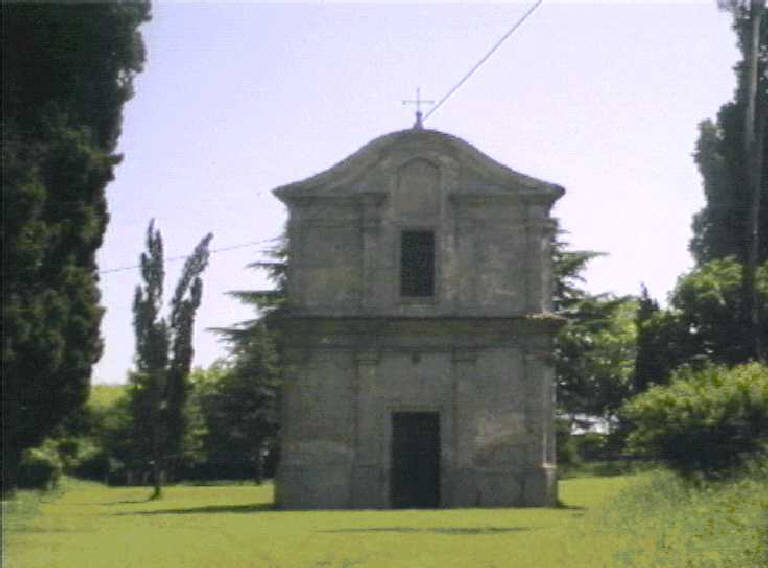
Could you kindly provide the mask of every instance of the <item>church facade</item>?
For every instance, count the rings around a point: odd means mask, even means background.
[[[553,337],[562,321],[550,313],[552,280],[550,247],[555,225],[548,212],[564,190],[559,186],[522,175],[489,158],[461,139],[435,131],[416,128],[381,136],[322,174],[274,190],[289,209],[288,238],[287,314],[281,321],[287,369],[282,396],[281,455],[276,484],[276,503],[283,508],[370,508],[540,506],[556,504],[557,490],[555,466]]]

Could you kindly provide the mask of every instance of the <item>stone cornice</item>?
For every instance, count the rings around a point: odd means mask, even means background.
[[[495,345],[517,344],[522,338],[533,336],[553,336],[566,320],[550,314],[533,314],[516,317],[378,317],[352,316],[346,317],[290,316],[281,318],[279,323],[288,345],[305,347],[370,349],[411,347],[416,349],[483,348]]]

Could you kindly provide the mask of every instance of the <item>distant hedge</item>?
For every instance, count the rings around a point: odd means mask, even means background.
[[[674,373],[669,386],[657,386],[628,401],[622,409],[622,415],[633,423],[634,429],[628,439],[630,449],[646,456],[660,459],[686,477],[700,475],[709,478],[725,475],[754,455],[768,450],[768,367],[754,363],[728,368],[721,366],[711,366],[698,370],[683,368]]]

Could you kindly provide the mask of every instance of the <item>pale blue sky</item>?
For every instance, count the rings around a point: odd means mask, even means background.
[[[153,20],[142,28],[148,54],[145,71],[135,81],[136,96],[126,107],[119,151],[126,155],[107,191],[111,220],[99,259],[102,270],[134,265],[144,246],[146,226],[153,217],[162,230],[167,257],[189,253],[208,230],[214,232],[213,249],[272,239],[280,234],[286,211],[270,192],[275,187],[323,171],[377,136],[413,125],[413,109],[402,105],[420,85],[423,98],[440,99],[534,3],[392,4],[177,3],[155,2]],[[731,98],[735,84],[732,68],[738,57],[729,15],[718,11],[714,2],[684,3],[545,3],[431,119],[425,125],[460,137],[519,172],[563,185],[567,192],[555,211],[575,248],[605,251],[609,256],[595,260],[587,274],[589,290],[637,294],[643,281],[655,297],[664,298],[691,263],[687,248],[692,214],[704,204],[700,178],[691,157],[700,120],[714,116],[719,106]],[[225,351],[206,327],[226,326],[254,315],[224,294],[227,290],[267,288],[264,277],[244,266],[262,257],[265,243],[214,254],[205,277],[205,290],[195,336],[195,365],[208,365]],[[129,270],[102,275],[105,354],[94,370],[94,382],[124,382],[133,361],[132,298],[139,271]],[[182,262],[168,263],[166,288],[171,293]]]

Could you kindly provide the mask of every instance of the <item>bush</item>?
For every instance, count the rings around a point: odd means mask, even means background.
[[[573,437],[578,454],[583,461],[594,461],[608,459],[607,448],[608,435],[594,432],[588,432]]]
[[[564,418],[558,417],[555,423],[557,463],[560,467],[567,467],[579,465],[580,460],[571,430],[570,421]]]
[[[89,455],[80,460],[74,468],[69,472],[79,478],[94,481],[103,481],[109,478],[112,469],[111,464],[112,460],[103,452],[97,452]]]
[[[38,447],[25,451],[20,464],[18,474],[18,487],[25,489],[52,489],[56,487],[63,473],[63,464],[55,445],[50,440]]]
[[[629,446],[633,451],[662,460],[685,477],[701,475],[707,478],[719,477],[732,471],[746,459],[765,450],[768,445],[768,367],[753,363],[728,369],[721,366],[711,366],[696,370],[683,368],[674,373],[669,386],[657,386],[630,400],[622,409],[623,416],[633,422],[635,428],[629,436]]]

